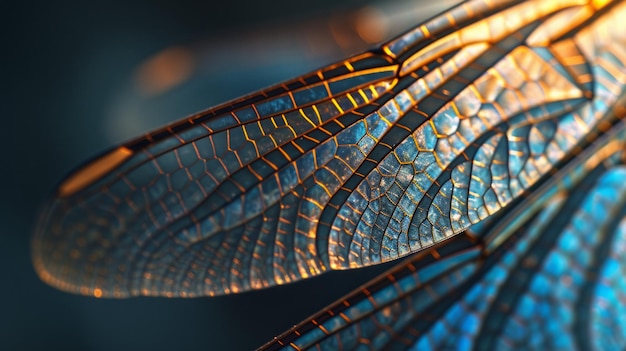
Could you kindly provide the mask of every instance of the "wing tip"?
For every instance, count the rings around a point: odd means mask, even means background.
[[[86,267],[90,264],[77,254],[78,250],[71,243],[73,236],[66,233],[54,233],[51,228],[58,228],[59,223],[54,220],[55,216],[53,215],[55,204],[57,200],[53,200],[40,211],[40,218],[32,236],[30,247],[32,266],[37,276],[45,283],[54,288],[70,293],[99,298],[123,298],[132,296],[132,293],[119,284],[98,284],[97,269],[90,273]]]

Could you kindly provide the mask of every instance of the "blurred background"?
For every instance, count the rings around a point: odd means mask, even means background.
[[[189,299],[135,298],[123,300],[104,300],[67,294],[48,287],[38,280],[30,264],[29,243],[39,205],[66,173],[90,157],[115,144],[192,113],[370,49],[452,5],[455,1],[429,1],[321,0],[304,3],[284,0],[265,1],[235,0],[219,2],[171,1],[155,0],[91,2],[79,1],[2,2],[0,9],[2,14],[1,88],[0,101],[2,159],[0,177],[0,266],[2,270],[0,296],[0,349],[95,350],[240,350],[254,349],[385,270],[390,266],[334,273],[292,285],[233,296]]]

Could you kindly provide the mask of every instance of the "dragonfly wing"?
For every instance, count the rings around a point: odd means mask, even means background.
[[[45,206],[33,243],[34,264],[43,279],[65,290],[94,294],[95,288],[109,296],[186,294],[193,295],[209,295],[277,284],[272,271],[281,269],[294,236],[292,229],[285,228],[297,217],[299,194],[305,180],[314,181],[315,171],[333,158],[334,140],[347,124],[362,119],[366,111],[375,109],[375,101],[388,94],[395,82],[396,67],[388,57],[366,54],[228,104],[209,110],[116,148],[89,162],[61,183],[54,198]]]
[[[502,228],[510,229],[513,213],[502,214],[479,230],[484,234],[466,233],[400,264],[390,272],[331,306],[264,346],[261,350],[354,349],[413,349],[418,350],[465,349],[489,350],[496,349],[595,349],[614,350],[626,347],[626,231],[626,167],[625,163],[626,133],[622,124],[616,140],[608,140],[582,163],[570,168],[532,200],[542,204],[528,213],[530,219],[519,224],[509,235],[504,234]]]
[[[62,289],[97,296],[159,295],[192,296],[232,293],[295,281],[333,269],[357,268],[398,258],[439,243],[492,216],[528,192],[589,140],[591,131],[611,122],[606,113],[625,88],[626,40],[620,18],[626,11],[624,3],[571,1],[538,2],[470,1],[371,52],[203,113],[119,147],[90,162],[62,182],[54,198],[45,206],[33,243],[34,264],[42,279]]]

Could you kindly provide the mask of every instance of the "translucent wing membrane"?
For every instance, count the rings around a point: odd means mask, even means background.
[[[223,106],[219,106],[107,152],[67,178],[44,209],[33,242],[34,265],[43,280],[62,289],[97,296],[162,295],[169,296],[214,295],[256,289],[310,277],[331,269],[346,269],[385,262],[428,248],[504,211],[549,178],[576,153],[619,119],[609,112],[623,94],[626,77],[626,29],[622,20],[626,6],[618,2],[573,0],[525,2],[505,1],[469,1],[375,50]]]
[[[626,288],[626,152],[626,132],[624,122],[619,123],[608,137],[604,136],[588,147],[595,152],[587,152],[572,160],[572,164],[560,171],[543,186],[537,188],[533,196],[510,207],[488,220],[428,252],[416,255],[373,282],[346,297],[264,346],[262,350],[309,350],[398,349],[433,350],[580,349],[618,350],[626,348]],[[521,211],[529,220],[518,222],[516,217]],[[622,106],[619,113],[626,118],[626,106]]]

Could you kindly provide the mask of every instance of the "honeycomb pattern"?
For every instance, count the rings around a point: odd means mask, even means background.
[[[552,193],[553,186],[530,200],[537,205],[532,211],[532,218],[521,226],[492,252],[490,243],[501,235],[499,222],[511,222],[509,214],[494,217],[491,224],[483,227],[474,226],[467,232],[435,246],[430,253],[424,252],[399,265],[372,282],[265,345],[261,350],[352,349],[412,349],[417,350],[468,349],[623,349],[626,345],[626,320],[623,316],[624,283],[623,266],[625,244],[626,194],[624,153],[626,126],[622,120],[613,138],[603,137],[590,147],[595,152],[577,160],[573,168],[561,170],[552,181],[563,185],[556,193]],[[600,164],[595,157],[604,155]]]

